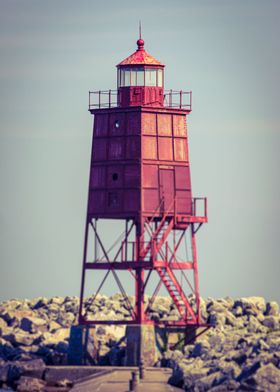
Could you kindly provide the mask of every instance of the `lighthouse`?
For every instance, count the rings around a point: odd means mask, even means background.
[[[207,198],[193,198],[191,185],[187,119],[192,110],[192,93],[188,91],[165,90],[165,66],[145,50],[144,40],[139,36],[136,51],[117,65],[117,90],[89,91],[89,112],[94,117],[87,211],[85,230],[79,313],[79,324],[87,327],[122,324],[127,326],[128,364],[137,364],[141,358],[148,358],[146,362],[152,364],[152,355],[147,354],[145,339],[151,339],[156,328],[167,330],[183,330],[187,341],[193,339],[198,331],[208,326],[201,322],[197,255],[196,246],[196,234],[203,223],[207,222]],[[105,320],[97,317],[88,318],[84,303],[86,281],[96,297],[107,279],[114,279],[117,283],[123,300],[129,313],[128,317],[122,319],[110,318]],[[115,244],[115,251],[108,249],[102,237],[101,223],[110,219],[125,230]],[[162,289],[170,298],[176,317],[155,318],[152,311],[154,303]],[[124,271],[128,272],[135,302],[127,293],[119,275]],[[104,279],[96,287],[94,280],[87,282],[88,273],[94,273],[104,272]],[[151,281],[155,283],[152,292],[146,291]],[[149,294],[146,302],[144,294]]]

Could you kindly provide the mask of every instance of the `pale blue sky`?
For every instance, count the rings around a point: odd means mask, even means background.
[[[209,224],[204,226],[198,234],[198,248],[201,295],[213,297],[259,295],[280,301],[279,278],[279,223],[280,213],[279,200],[280,182],[279,177],[280,117],[279,113],[280,27],[280,4],[278,0],[236,0],[112,1],[30,1],[0,0],[0,199],[0,251],[1,273],[0,298],[64,295],[78,295],[79,291],[91,139],[92,118],[87,111],[87,90],[107,89],[116,87],[116,72],[115,65],[135,50],[138,31],[138,20],[142,19],[143,35],[147,51],[166,64],[165,83],[167,88],[193,90],[193,111],[189,119],[190,151],[193,191],[194,195],[209,197]]]

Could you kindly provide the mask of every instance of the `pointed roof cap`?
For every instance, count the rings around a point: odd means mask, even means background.
[[[137,41],[137,43],[138,49],[131,55],[118,64],[117,66],[134,65],[154,65],[164,67],[164,64],[163,64],[148,53],[145,51],[144,46],[144,40],[140,37]]]

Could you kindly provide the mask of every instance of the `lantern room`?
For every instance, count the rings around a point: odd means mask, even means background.
[[[164,65],[144,50],[144,40],[140,38],[137,42],[138,49],[130,56],[117,65],[118,73],[117,83],[118,87],[119,104],[121,107],[130,106],[139,106],[143,105],[148,106],[163,106],[164,94],[163,95],[164,85]]]

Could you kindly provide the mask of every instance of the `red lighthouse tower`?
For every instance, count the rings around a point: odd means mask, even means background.
[[[109,324],[142,325],[153,325],[174,328],[182,328],[193,331],[202,325],[200,318],[200,306],[195,235],[202,224],[207,221],[207,206],[205,198],[192,198],[186,117],[191,113],[191,92],[164,90],[164,65],[145,51],[144,42],[141,38],[137,41],[137,51],[117,65],[117,90],[89,92],[89,112],[94,115],[93,137],[83,263],[79,315],[80,324],[88,325]],[[84,302],[85,283],[89,270],[106,272],[98,287],[94,287],[94,278],[92,290],[97,294],[109,275],[112,275],[118,284],[130,315],[123,320],[89,319],[85,311]],[[101,221],[113,218],[118,223],[124,222],[124,235],[116,244],[115,254],[106,247],[99,229]],[[162,287],[169,295],[177,312],[177,319],[164,318],[155,320],[152,315],[153,302]],[[135,303],[131,302],[121,282],[120,275],[124,271],[129,272],[135,295]],[[151,274],[156,276],[157,282],[148,302],[144,302],[144,295],[151,280]],[[190,243],[185,248],[187,238]],[[91,249],[95,249],[90,256]]]

